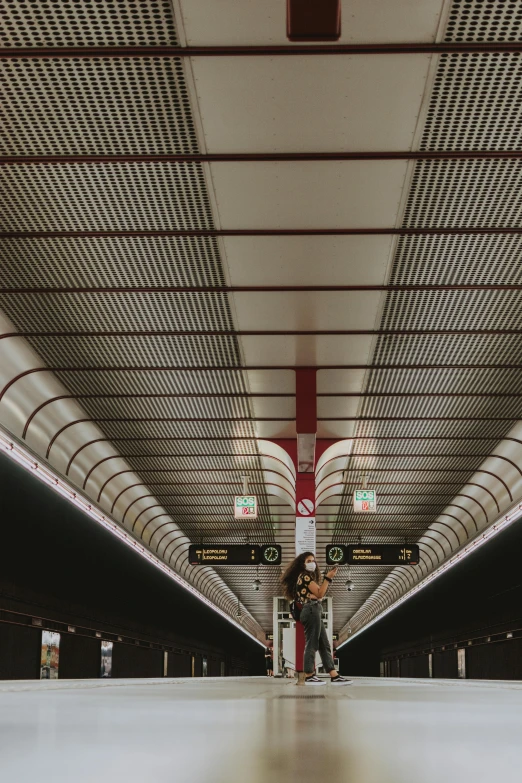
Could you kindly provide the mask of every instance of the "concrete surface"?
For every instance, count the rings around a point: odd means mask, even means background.
[[[301,780],[316,783],[463,783],[520,782],[522,774],[522,683],[357,679],[352,687],[298,687],[291,681],[256,678],[195,679],[191,680],[103,680],[0,683],[0,780],[21,783],[85,783],[89,782],[192,783],[293,783]]]

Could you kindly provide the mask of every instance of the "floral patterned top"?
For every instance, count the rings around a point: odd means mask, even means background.
[[[299,575],[296,584],[296,597],[299,602],[303,604],[314,600],[314,601],[318,600],[313,594],[309,592],[309,586],[312,581],[315,581],[315,573],[304,572]]]

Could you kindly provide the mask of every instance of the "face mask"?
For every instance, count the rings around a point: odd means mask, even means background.
[[[314,562],[309,562],[305,564],[305,569],[309,572],[315,572],[316,568],[316,563]]]

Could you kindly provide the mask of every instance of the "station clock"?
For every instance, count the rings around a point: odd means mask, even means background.
[[[271,565],[279,565],[281,562],[282,553],[281,552],[281,546],[273,544],[269,544],[261,547],[261,563]]]

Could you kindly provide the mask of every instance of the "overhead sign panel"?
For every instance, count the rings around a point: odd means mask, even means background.
[[[342,565],[346,564],[353,565],[417,565],[419,561],[419,547],[415,544],[410,545],[390,544],[365,544],[353,545],[331,544],[326,547],[326,560],[328,565]]]
[[[353,508],[355,513],[372,513],[377,511],[377,499],[375,490],[362,489],[360,490],[355,490],[353,497]]]
[[[403,564],[416,565],[419,561],[419,549],[418,545],[398,545],[371,544],[367,545],[347,546],[348,556],[347,562],[350,564],[368,564],[399,565]]]
[[[250,519],[254,519],[257,518],[257,497],[253,495],[246,495],[242,496],[235,496],[234,503],[234,517],[243,519],[246,517]]]
[[[281,546],[274,544],[259,545],[233,544],[214,545],[210,546],[192,544],[189,548],[189,562],[193,565],[279,565],[281,561]]]

